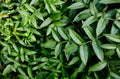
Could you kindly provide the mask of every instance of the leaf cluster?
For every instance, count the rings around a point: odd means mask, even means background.
[[[0,79],[120,79],[120,67],[119,63],[120,55],[120,9],[119,4],[120,6],[120,0],[0,0]]]

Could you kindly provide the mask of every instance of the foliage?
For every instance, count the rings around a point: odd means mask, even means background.
[[[0,79],[58,79],[120,79],[120,60],[119,62],[120,54],[120,9],[119,4],[120,6],[120,0],[0,0]]]

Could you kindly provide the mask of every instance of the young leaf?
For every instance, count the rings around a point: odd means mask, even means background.
[[[10,72],[11,68],[11,65],[7,65],[4,70],[3,73],[3,75],[5,75]]]
[[[109,21],[105,18],[103,17],[102,16],[98,22],[96,30],[96,35],[98,36],[102,33],[106,26],[108,22]]]
[[[79,59],[79,57],[74,57],[69,63],[68,65],[72,65],[76,63]]]
[[[80,54],[80,57],[83,63],[86,65],[88,60],[88,49],[87,45],[81,45],[79,50]]]
[[[94,38],[94,34],[93,29],[89,26],[83,28],[85,32],[88,36],[89,38],[93,40]]]
[[[62,44],[57,44],[55,48],[55,52],[53,53],[55,53],[55,57],[59,57],[58,56],[61,52]]]
[[[104,55],[103,51],[100,47],[98,41],[94,40],[92,42],[92,46],[94,51],[96,55],[99,59],[99,60],[103,61],[104,59]]]
[[[79,9],[85,7],[85,5],[81,2],[78,2],[74,3],[67,8],[71,9]]]
[[[80,45],[85,41],[76,33],[76,32],[71,29],[69,29],[69,33],[74,42]]]
[[[99,2],[103,4],[109,4],[120,3],[120,0],[100,0]]]
[[[53,29],[52,30],[52,35],[54,39],[58,42],[60,42],[61,39],[58,33]]]
[[[65,32],[64,28],[60,27],[58,27],[58,31],[62,38],[66,40],[68,40],[68,37],[66,31]]]
[[[120,36],[118,35],[109,34],[105,34],[105,37],[111,40],[111,41],[118,42],[119,44],[120,40]]]
[[[49,18],[45,19],[45,21],[40,25],[40,29],[45,27],[49,25],[52,21],[51,18],[47,17]]]
[[[89,71],[99,71],[106,67],[107,63],[106,61],[101,61],[103,62],[100,62],[96,64],[89,68]]]
[[[82,28],[83,28],[90,25],[91,24],[96,21],[96,17],[94,16],[92,16],[87,19],[85,21],[82,26]]]
[[[117,45],[116,47],[116,44],[102,44],[101,47],[105,49],[116,49]]]

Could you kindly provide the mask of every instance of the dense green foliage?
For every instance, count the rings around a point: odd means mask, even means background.
[[[120,0],[0,0],[0,79],[120,79],[120,4]]]

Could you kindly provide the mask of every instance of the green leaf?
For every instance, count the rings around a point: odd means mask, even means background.
[[[115,79],[120,79],[120,75],[117,74],[113,72],[110,72],[110,75]]]
[[[18,74],[18,79],[30,79],[28,77],[20,74],[19,76]]]
[[[47,36],[50,35],[51,31],[52,33],[52,28],[54,28],[54,24],[50,24],[47,30],[47,35],[46,33]]]
[[[113,49],[111,49],[107,51],[106,50],[105,55],[106,57],[110,57],[114,55],[115,54],[115,50]]]
[[[85,7],[85,5],[81,2],[78,2],[74,3],[67,8],[71,9],[79,9]]]
[[[90,25],[91,24],[97,20],[95,16],[92,16],[87,19],[85,21],[82,26],[82,28],[83,28]]]
[[[54,39],[58,42],[60,42],[61,39],[58,33],[53,29],[52,30],[52,35]]]
[[[83,28],[85,32],[88,36],[89,38],[93,40],[94,38],[94,34],[93,29],[89,26]]]
[[[120,21],[116,21],[118,20],[114,21],[114,23],[120,30]]]
[[[114,26],[116,25],[113,24],[111,30],[111,34],[116,34],[118,32],[118,28]]]
[[[39,27],[37,25],[37,22],[34,16],[30,16],[30,19],[32,24],[35,28]]]
[[[36,11],[35,11],[33,15],[34,15],[41,20],[44,21],[43,16],[41,13],[42,12]]]
[[[80,54],[80,57],[83,63],[86,65],[88,60],[88,49],[87,45],[81,45],[79,50]]]
[[[64,22],[54,22],[54,25],[58,27],[63,27],[68,23]]]
[[[23,16],[28,17],[30,15],[27,11],[23,10],[18,10],[19,13]]]
[[[119,58],[120,58],[120,48],[119,46],[116,50],[116,52]]]
[[[32,69],[29,67],[27,67],[27,71],[30,78],[34,78],[33,77]]]
[[[40,0],[31,0],[30,5],[32,5],[38,2]]]
[[[64,28],[60,27],[58,27],[58,31],[62,38],[66,40],[68,40],[68,37],[66,31],[65,32]]]
[[[90,11],[89,9],[84,9],[86,10],[80,11],[81,12],[77,14],[74,19],[73,22],[77,22],[81,20],[82,19],[86,19],[90,17],[91,16]]]
[[[79,57],[74,57],[69,63],[68,65],[74,65],[79,59]]]
[[[51,48],[55,47],[56,43],[56,42],[52,40],[48,40],[47,42],[43,44],[43,47],[46,48]]]
[[[102,44],[101,47],[105,49],[116,49],[117,45],[116,47],[116,44]]]
[[[103,4],[109,4],[120,3],[120,0],[100,0],[99,2]]]
[[[29,11],[33,13],[34,11],[32,6],[28,4],[25,4],[25,6]]]
[[[85,68],[85,64],[83,63],[81,63],[78,69],[78,72],[83,72],[84,68]]]
[[[51,18],[47,17],[49,18],[45,19],[45,21],[40,25],[40,29],[45,27],[49,25],[52,21]]]
[[[50,4],[50,6],[54,12],[58,12],[57,11],[56,7],[52,4]]]
[[[103,51],[100,47],[98,39],[97,41],[95,40],[92,41],[92,46],[94,51],[96,55],[99,59],[99,60],[103,61],[104,59],[104,55]]]
[[[3,73],[1,74],[5,75],[9,73],[11,69],[11,65],[7,65],[3,71]]]
[[[105,18],[103,17],[102,16],[98,22],[96,30],[96,35],[98,36],[102,33],[106,26],[108,22],[109,21]]]
[[[99,71],[106,67],[107,63],[106,61],[102,61],[104,62],[100,62],[96,64],[89,68],[89,71]]]
[[[57,44],[55,48],[55,52],[53,53],[55,53],[55,57],[59,57],[57,56],[61,53],[62,45],[63,44]]]
[[[16,45],[14,44],[12,44],[13,47],[16,52],[20,52],[19,51]]]
[[[49,14],[51,13],[50,7],[47,3],[45,6]]]
[[[90,10],[92,14],[92,15],[96,15],[98,12],[96,8],[94,3],[92,1],[90,4]]]
[[[34,51],[26,50],[26,53],[24,54],[29,55],[33,55],[37,53],[38,52]]]
[[[61,1],[57,1],[53,4],[56,5],[60,5],[66,2]]]
[[[76,33],[76,32],[71,29],[69,29],[69,33],[74,42],[80,45],[85,41]]]
[[[118,35],[109,34],[105,34],[105,37],[112,41],[117,42],[119,43],[120,41],[120,36]]]
[[[70,79],[76,79],[76,78],[78,74],[77,70],[76,72],[75,70],[70,77]]]
[[[53,21],[57,21],[61,19],[62,16],[61,15],[62,13],[60,11],[59,13],[55,13],[50,16],[50,17]]]
[[[25,72],[19,67],[18,68],[19,73],[20,73],[25,76],[26,76]]]
[[[70,55],[77,51],[78,50],[78,46],[75,44],[69,44],[71,45],[67,45],[64,50],[65,51],[65,55],[67,59],[68,61],[70,56]]]

